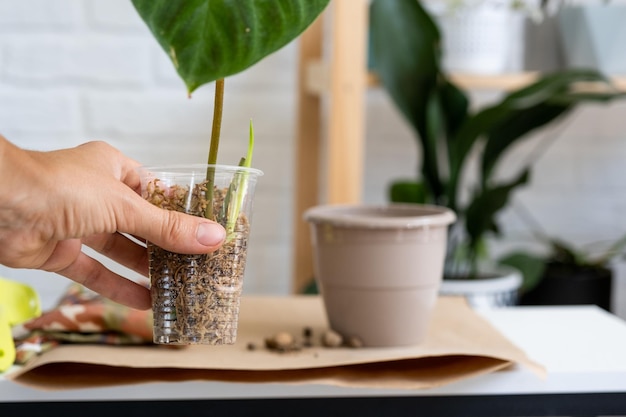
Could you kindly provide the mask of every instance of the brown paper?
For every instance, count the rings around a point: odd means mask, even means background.
[[[316,296],[272,297],[253,296],[242,298],[238,338],[236,345],[220,346],[190,346],[182,348],[170,348],[162,346],[126,347],[99,345],[62,345],[44,354],[8,377],[16,382],[42,389],[69,389],[122,384],[168,381],[203,380],[260,383],[277,382],[302,384],[315,383],[357,387],[423,389],[444,385],[462,379],[499,370],[512,365],[524,365],[540,376],[545,376],[544,368],[533,361],[470,308],[461,297],[443,297],[438,300],[426,341],[417,346],[390,348],[323,348],[316,341],[315,346],[293,352],[281,353],[264,349],[264,339],[282,330],[300,336],[304,327],[311,327],[314,337],[319,336],[328,326],[321,299]],[[247,349],[250,342],[258,347],[254,350]]]

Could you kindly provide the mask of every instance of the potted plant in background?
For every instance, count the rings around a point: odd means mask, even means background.
[[[604,75],[594,70],[573,69],[545,75],[530,85],[507,94],[496,103],[478,110],[472,109],[467,93],[456,85],[442,68],[441,34],[437,24],[419,2],[412,0],[373,0],[370,11],[371,63],[384,88],[415,133],[421,157],[416,178],[391,184],[389,199],[394,202],[428,203],[449,207],[457,214],[458,220],[450,229],[443,289],[446,293],[451,286],[469,284],[480,289],[478,294],[463,292],[472,303],[505,304],[515,302],[517,290],[516,285],[502,292],[484,288],[486,282],[502,286],[494,278],[498,265],[486,252],[486,239],[499,233],[497,214],[506,207],[513,192],[530,181],[531,165],[526,166],[512,179],[503,180],[496,177],[498,164],[507,152],[533,132],[564,117],[579,104],[590,102],[606,102],[622,96]],[[468,171],[469,161],[478,157],[478,172],[474,176]],[[598,88],[587,90],[579,88],[581,83],[593,82]],[[503,278],[518,286],[522,278],[514,272],[513,278]]]
[[[144,167],[141,171],[143,196],[152,203],[166,209],[182,211],[214,220],[222,224],[227,232],[225,243],[218,251],[207,255],[188,255],[171,253],[148,243],[154,323],[154,341],[159,343],[187,344],[191,343],[228,344],[235,342],[242,281],[245,264],[253,194],[256,178],[261,172],[251,168],[254,137],[251,123],[247,155],[236,166],[217,165],[225,77],[241,72],[293,40],[309,26],[328,4],[329,0],[250,0],[245,2],[233,0],[212,1],[208,0],[133,0],[134,6],[170,59],[186,85],[189,97],[199,86],[216,81],[213,125],[207,165],[187,167]]]
[[[501,257],[498,262],[514,267],[522,273],[523,281],[520,291],[519,305],[563,305],[586,304],[598,305],[608,311],[612,311],[613,270],[610,261],[624,255],[626,245],[626,236],[611,242],[599,242],[577,247],[560,239],[548,237],[544,232],[535,231],[534,235],[543,247],[543,253],[533,252],[526,250],[515,250]]]

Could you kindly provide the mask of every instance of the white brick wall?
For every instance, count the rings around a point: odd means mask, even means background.
[[[0,132],[16,143],[26,148],[49,149],[72,146],[94,138],[108,141],[132,157],[148,164],[171,162],[204,162],[211,125],[213,86],[203,86],[188,100],[184,85],[128,0],[0,0]],[[227,79],[223,131],[222,163],[235,163],[245,151],[248,122],[252,117],[258,137],[254,165],[266,172],[258,186],[245,291],[252,293],[288,293],[290,289],[292,245],[293,167],[295,116],[296,46],[295,42],[245,72]],[[548,232],[584,243],[619,236],[626,231],[626,145],[626,103],[608,107],[590,106],[520,147],[501,168],[502,175],[512,175],[541,139],[558,137],[534,165],[532,184],[517,194],[515,199],[529,209]],[[393,178],[412,176],[416,170],[417,149],[411,132],[381,89],[367,94],[367,145],[364,199],[368,202],[386,202],[386,187]],[[46,308],[52,305],[68,281],[44,272],[0,268],[0,275],[29,282],[42,294]],[[502,215],[507,239],[494,245],[495,254],[529,238],[528,230],[512,210]],[[626,268],[619,266],[618,287],[626,287],[622,282]],[[626,300],[618,304],[617,312],[626,317]],[[494,94],[479,94],[475,97],[488,102]],[[621,301],[623,290],[618,289],[616,297]],[[114,267],[133,278],[125,269]]]

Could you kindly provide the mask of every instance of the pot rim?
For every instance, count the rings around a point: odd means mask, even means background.
[[[233,165],[215,164],[165,164],[163,165],[151,165],[139,166],[136,170],[140,173],[166,174],[169,177],[180,175],[180,176],[199,175],[206,175],[206,170],[211,167],[226,172],[246,172],[257,176],[261,176],[265,173],[259,169]]]
[[[312,223],[324,223],[342,227],[357,227],[373,229],[387,228],[400,229],[406,229],[430,226],[447,226],[456,220],[456,214],[447,207],[423,204],[398,203],[380,204],[358,204],[328,204],[315,206],[305,211],[303,216],[305,221]]]

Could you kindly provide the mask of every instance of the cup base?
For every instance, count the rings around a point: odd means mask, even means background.
[[[162,335],[154,337],[153,342],[157,344],[178,345],[233,345],[236,341],[236,327],[233,331],[229,332],[229,334],[203,336],[189,336],[181,337],[177,335]]]

